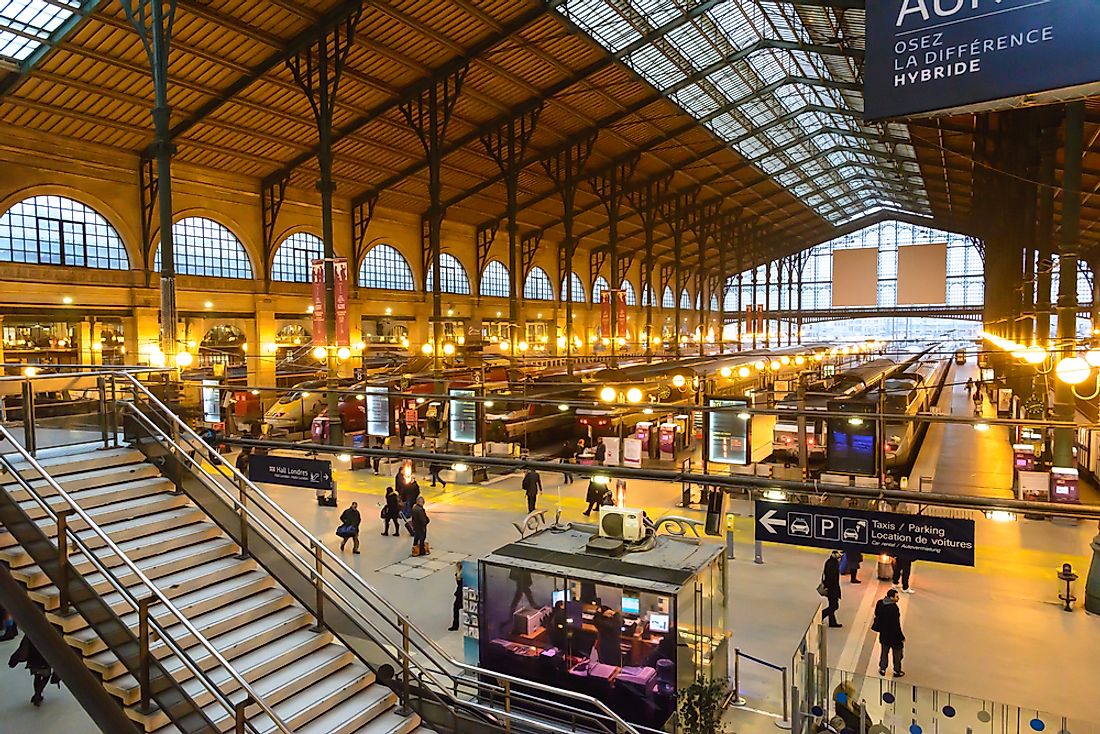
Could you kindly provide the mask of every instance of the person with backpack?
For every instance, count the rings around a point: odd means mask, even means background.
[[[878,633],[880,645],[879,672],[880,676],[885,676],[887,671],[891,654],[893,658],[893,672],[895,678],[903,677],[902,662],[905,637],[902,630],[900,618],[899,595],[897,589],[891,588],[882,599],[876,603],[873,621],[871,629]]]
[[[394,537],[400,536],[399,527],[399,520],[401,512],[401,507],[398,495],[392,486],[386,488],[385,502],[381,512],[381,517],[384,522],[384,530],[382,535],[389,536],[389,526],[392,521],[394,528]]]
[[[357,502],[352,502],[349,508],[344,511],[340,517],[340,526],[337,531],[337,535],[341,537],[340,550],[343,551],[348,541],[353,540],[353,554],[359,554],[359,530],[361,523],[361,516],[357,508]]]

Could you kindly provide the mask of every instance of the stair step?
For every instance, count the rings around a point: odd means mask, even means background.
[[[257,649],[273,640],[296,631],[312,624],[312,617],[302,609],[292,606],[255,620],[208,640],[223,657],[231,662],[235,658]],[[106,680],[112,680],[126,674],[126,669],[112,651],[105,651],[84,659],[88,667],[99,674]],[[205,648],[196,644],[185,650],[202,670],[207,670],[218,664]],[[161,665],[179,681],[191,674],[185,671],[184,663],[173,655],[161,659]],[[330,632],[314,633],[329,643],[332,639]]]
[[[135,562],[180,548],[201,543],[206,540],[221,536],[220,530],[210,522],[199,522],[173,528],[147,536],[143,536],[117,544],[122,553]],[[19,567],[12,566],[11,570],[14,577],[30,589],[49,583],[49,578],[36,564],[29,562]],[[96,568],[83,552],[70,555],[70,563],[78,573],[86,574],[95,572]],[[122,565],[122,561],[110,550],[102,549],[94,555],[97,560],[109,568],[115,568]]]
[[[397,701],[395,707],[378,715],[366,724],[354,730],[354,734],[411,734],[415,732],[419,734],[434,734],[431,731],[421,726],[421,719],[419,715],[411,711],[406,715],[399,714],[396,709]]]
[[[390,689],[380,684],[375,684],[353,696],[344,698],[339,704],[318,715],[310,717],[304,725],[296,725],[296,734],[352,734],[376,719],[382,714],[390,712],[398,703],[398,696]]]
[[[224,604],[225,600],[259,592],[274,585],[274,581],[268,574],[257,571],[255,561],[225,558],[172,574],[159,581],[157,587],[188,620]],[[138,612],[120,592],[110,592],[101,598],[132,629],[138,629]],[[52,612],[47,612],[50,621],[63,629],[68,635],[88,626],[79,615],[61,617]],[[150,607],[150,614],[163,625],[175,622],[160,602]],[[139,600],[151,594],[143,583],[128,589],[133,598]]]
[[[109,485],[68,492],[76,504],[90,514],[93,510],[129,500],[161,494],[170,494],[174,489],[173,482],[160,476],[132,481],[120,481]],[[27,498],[17,503],[30,518],[37,520],[46,516],[46,511],[36,499]],[[58,495],[53,494],[52,490],[44,497],[54,512],[70,508],[70,504]]]
[[[142,573],[159,587],[168,580],[201,565],[228,558],[236,559],[237,547],[231,540],[224,538],[213,538],[185,548],[180,548],[158,556],[152,556],[134,562]],[[50,583],[29,590],[29,595],[48,609],[57,609],[58,589]],[[116,587],[103,573],[93,572],[85,575],[85,579],[98,594],[105,595],[111,593]],[[112,569],[115,580],[126,588],[130,588],[141,582],[129,567],[120,565]]]
[[[82,471],[59,476],[51,474],[55,480],[65,491],[69,492],[109,485],[117,483],[161,476],[158,468],[152,464],[143,462],[100,467],[87,471]],[[11,477],[0,478],[0,486],[5,486],[10,494],[17,500],[28,499],[29,493]],[[42,494],[48,494],[53,491],[41,477],[31,478],[29,483]]]
[[[67,475],[113,466],[144,463],[147,459],[139,450],[126,447],[102,449],[102,443],[91,443],[45,448],[37,452],[36,461],[56,480]],[[17,454],[11,453],[4,455],[19,474],[28,479],[37,479],[42,476]]]
[[[233,668],[250,683],[261,678],[317,651],[331,645],[326,635],[321,635],[304,628],[279,636],[257,649],[241,655],[232,661]],[[137,680],[128,673],[103,682],[105,690],[119,698],[127,705],[136,704],[141,696]],[[228,673],[220,665],[209,670],[209,675],[217,680],[219,675],[228,677]],[[190,684],[189,671],[184,670],[176,679],[184,682],[185,687]],[[166,659],[165,664],[172,662]]]

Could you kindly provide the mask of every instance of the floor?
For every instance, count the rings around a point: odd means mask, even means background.
[[[1025,520],[1000,524],[978,516],[976,565],[973,569],[916,563],[913,576],[915,594],[902,596],[907,682],[978,698],[1030,706],[1072,717],[1100,721],[1100,674],[1094,661],[1100,646],[1100,621],[1079,610],[1067,615],[1057,603],[1056,570],[1067,561],[1084,577],[1090,561],[1089,543],[1097,532],[1094,525]],[[389,477],[337,469],[340,508],[318,507],[311,490],[268,486],[269,494],[335,550],[338,515],[352,501],[358,501],[365,521],[361,555],[345,554],[346,561],[454,656],[462,657],[461,633],[449,632],[454,577],[445,568],[460,556],[478,557],[518,537],[514,524],[527,514],[518,475],[501,477],[481,486],[423,487],[431,520],[429,537],[434,565],[410,561],[410,538],[381,537],[378,513]],[[779,666],[790,665],[791,655],[819,605],[815,589],[825,556],[822,551],[763,544],[763,564],[754,563],[752,506],[736,499],[729,508],[735,515],[735,559],[729,563],[731,646]],[[1008,442],[993,431],[980,433],[963,426],[933,426],[923,456],[936,487],[974,488],[998,494],[1006,489],[1002,468]],[[846,627],[829,632],[829,664],[877,680],[877,644],[869,628],[872,608],[888,587],[874,580],[872,563],[866,563],[858,587],[844,582],[840,620]],[[95,728],[67,693],[51,688],[41,710],[29,706],[30,676],[0,667],[0,734],[36,731],[91,734]],[[732,709],[728,716],[738,734],[772,730],[782,706],[780,673],[744,660],[739,685],[751,711]],[[700,510],[679,508],[680,485],[634,479],[628,488],[626,505],[645,508],[654,519],[669,514],[702,518]],[[544,474],[540,508],[561,512],[564,520],[583,520],[585,482],[562,485],[559,474]],[[957,393],[943,398],[956,410],[964,410]],[[0,646],[0,654],[10,654],[9,643]]]

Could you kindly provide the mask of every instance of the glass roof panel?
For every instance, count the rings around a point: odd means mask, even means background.
[[[80,0],[0,0],[0,56],[19,62],[27,58],[49,40],[51,35],[61,27],[81,9]]]

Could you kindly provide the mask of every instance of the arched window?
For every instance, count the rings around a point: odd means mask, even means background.
[[[675,301],[673,293],[670,287],[666,286],[663,291],[661,308],[671,309],[675,308]]]
[[[602,293],[609,290],[609,285],[607,280],[602,276],[598,276],[595,281],[593,286],[592,301],[595,305],[601,303]]]
[[[637,296],[633,285],[627,280],[623,280],[620,285],[620,290],[624,291],[624,299],[627,306],[637,306]]]
[[[529,300],[535,300],[552,301],[554,298],[552,284],[546,272],[541,268],[536,266],[531,269],[526,278],[523,289],[523,298]]]
[[[469,295],[471,291],[469,279],[465,270],[456,257],[446,253],[441,253],[440,260],[441,284],[440,289],[442,293],[462,295]],[[434,292],[434,266],[429,261],[426,279],[426,292]]]
[[[75,200],[53,195],[47,196],[35,196],[18,202],[0,217],[0,260],[5,262],[71,266],[121,270],[129,269],[129,259],[118,232],[96,211]]]
[[[314,235],[303,232],[289,235],[279,246],[275,254],[272,265],[272,280],[282,282],[307,283],[311,282],[311,264],[313,260],[324,258],[324,246],[322,240]]]
[[[482,274],[479,289],[481,296],[499,297],[506,298],[510,296],[510,281],[508,268],[499,261],[493,260],[488,263]]]
[[[710,312],[715,312],[719,311],[718,299],[716,294],[712,294],[710,299],[709,308]]]
[[[690,296],[686,288],[681,291],[680,298],[680,308],[683,310],[692,310],[692,304]]]
[[[643,291],[642,298],[642,306],[646,306],[657,305],[654,291],[650,285],[646,285]]]
[[[563,279],[560,295],[561,301],[565,301],[570,294],[567,288],[567,283],[571,283],[572,289],[571,297],[573,302],[585,303],[585,289],[581,280],[575,272],[570,272],[567,277],[569,280]]]
[[[367,288],[406,291],[416,291],[414,276],[408,262],[400,252],[393,247],[385,244],[378,244],[367,252],[360,266],[358,274],[360,286]]]
[[[249,257],[240,241],[225,227],[219,223],[203,217],[187,217],[172,225],[173,247],[176,273],[184,275],[239,279],[250,279],[254,277]],[[154,261],[154,268],[160,270],[160,246],[158,245]]]

